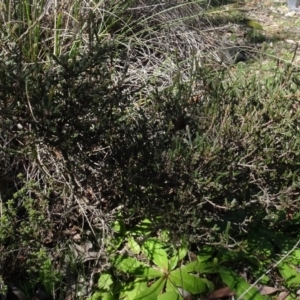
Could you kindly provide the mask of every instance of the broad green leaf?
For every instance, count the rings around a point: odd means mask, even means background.
[[[243,297],[244,300],[265,300],[269,298],[262,296],[259,292],[255,287],[251,287],[251,285],[247,282],[243,278],[232,271],[224,267],[220,267],[219,269],[219,273],[223,281],[230,289],[236,293],[237,297],[241,296],[246,290],[248,290],[246,294]]]
[[[143,245],[141,251],[146,255],[149,260],[154,261],[154,253],[159,250],[157,249],[162,249],[165,247],[162,243],[158,241],[153,239],[148,239]]]
[[[180,298],[178,299],[183,299],[188,296],[186,291],[183,291],[183,289],[179,287],[179,288],[175,285],[174,284],[170,279],[168,279],[166,285],[166,292],[172,292],[180,295]],[[189,292],[188,294],[190,294]]]
[[[175,292],[171,291],[167,292],[166,292],[162,294],[157,297],[157,300],[183,300],[183,297],[179,294]]]
[[[91,300],[117,300],[117,298],[110,293],[97,292],[95,293],[94,293],[90,299]]]
[[[204,281],[200,278],[196,276],[188,274],[188,273],[179,269],[176,269],[170,273],[169,278],[175,285],[181,287],[185,290],[193,294],[203,293],[207,291],[208,289],[206,282]]]
[[[133,300],[157,300],[158,295],[161,293],[164,288],[165,284],[165,278],[161,278],[158,280],[149,287],[136,296]]]
[[[98,281],[98,287],[100,290],[109,291],[112,289],[113,281],[111,274],[107,273],[102,273]]]
[[[141,250],[139,244],[135,241],[133,237],[129,236],[131,237],[128,237],[128,246],[131,251],[136,254],[139,254]]]
[[[138,295],[144,290],[148,288],[147,285],[147,280],[139,278],[132,282],[127,283],[127,284],[122,287],[120,292],[120,296],[119,298],[123,300],[129,300],[133,299]]]
[[[285,284],[290,288],[291,287],[299,286],[300,284],[300,275],[296,269],[296,267],[287,263],[283,262],[278,265],[278,269],[281,275],[285,280]]]
[[[170,291],[177,292],[178,291],[176,286],[168,279],[166,283],[166,287],[165,289],[166,291]]]
[[[153,256],[152,260],[159,268],[165,272],[168,271],[168,267],[169,263],[166,251],[163,249],[157,249],[153,252]]]
[[[169,261],[168,271],[171,271],[172,270],[177,266],[178,262],[178,256],[176,255],[172,257]]]
[[[113,261],[113,265],[119,270],[126,273],[129,273],[138,277],[153,278],[162,277],[164,274],[158,270],[154,269],[147,265],[138,261],[136,258],[130,257],[119,256]]]
[[[165,248],[165,244],[160,241],[156,239],[149,239],[142,245],[149,251],[155,249],[161,248]]]
[[[217,271],[216,265],[214,262],[208,261],[200,262],[197,260],[186,265],[181,267],[180,269],[185,272],[191,272],[210,273],[216,273]]]
[[[187,255],[188,251],[186,246],[185,245],[181,245],[179,249],[178,250],[178,259],[181,260]]]

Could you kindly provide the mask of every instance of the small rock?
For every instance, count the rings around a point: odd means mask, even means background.
[[[287,13],[286,12],[285,17],[291,17],[296,15],[296,12],[295,11],[291,11]]]
[[[297,43],[293,40],[287,39],[284,41],[289,44],[295,44]]]

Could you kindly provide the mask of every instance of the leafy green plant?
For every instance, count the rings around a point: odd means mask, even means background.
[[[116,232],[116,239],[111,241],[111,246],[119,249],[123,247],[117,255],[111,255],[112,268],[100,276],[98,283],[99,290],[91,296],[93,300],[105,299],[132,299],[136,300],[149,299],[185,299],[185,296],[199,294],[203,295],[209,294],[216,290],[216,286],[226,286],[238,297],[243,295],[243,299],[248,300],[252,299],[265,300],[269,297],[260,294],[259,290],[235,271],[241,262],[250,266],[253,274],[261,275],[266,270],[265,265],[260,263],[259,259],[253,255],[249,251],[258,245],[262,245],[256,251],[256,255],[265,254],[270,255],[265,239],[258,239],[256,243],[250,235],[248,243],[238,251],[230,251],[222,248],[202,247],[202,251],[191,260],[187,245],[183,242],[179,249],[175,249],[168,237],[168,232],[162,231],[158,237],[151,233],[152,222],[147,219],[141,222],[131,229],[127,229],[122,221],[116,221],[113,226]],[[146,235],[146,242],[138,242]],[[261,283],[269,281],[265,275]]]
[[[127,243],[128,251],[137,255],[136,257],[123,254],[115,256],[112,260],[114,268],[124,274],[130,275],[134,280],[120,286],[114,286],[114,293],[110,293],[113,286],[113,282],[112,276],[106,273],[100,277],[98,285],[101,292],[101,299],[108,299],[117,293],[121,299],[132,299],[136,300],[149,299],[183,299],[184,296],[191,294],[203,294],[213,290],[213,283],[205,278],[201,278],[195,273],[211,272],[215,266],[215,264],[206,260],[201,261],[196,261],[180,266],[180,264],[186,256],[187,252],[187,248],[183,246],[170,257],[165,249],[166,246],[157,239],[148,239],[141,247],[133,238],[129,238]],[[96,293],[92,299],[99,299]]]
[[[59,284],[60,283],[62,279],[62,275],[54,269],[51,259],[48,258],[42,263],[39,271],[39,275],[38,277],[42,285],[45,289],[45,291],[49,294],[54,294],[55,286]]]
[[[125,255],[117,256],[114,260],[113,265],[119,270],[126,273],[145,280],[147,283],[147,288],[146,288],[140,292],[140,281],[138,280],[137,288],[134,287],[133,291],[136,290],[135,300],[142,299],[182,299],[187,294],[202,294],[206,293],[213,288],[213,284],[205,278],[201,278],[195,275],[195,272],[199,272],[203,273],[207,270],[211,270],[214,266],[211,262],[194,262],[178,267],[179,262],[186,256],[187,251],[185,247],[181,248],[177,253],[169,258],[163,244],[150,238],[141,248],[141,252],[146,256],[148,263],[144,263],[133,257],[128,257]],[[130,299],[127,295],[126,290],[121,290],[121,296],[126,299]]]

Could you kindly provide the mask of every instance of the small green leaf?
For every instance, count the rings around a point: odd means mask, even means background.
[[[113,265],[119,270],[126,273],[129,273],[138,277],[153,278],[162,277],[164,274],[158,270],[154,269],[149,266],[138,261],[136,258],[130,257],[119,256],[113,261]]]
[[[181,267],[182,270],[186,272],[193,272],[210,273],[216,273],[217,271],[216,265],[214,262],[208,261],[199,262],[198,260],[192,262],[187,265]]]
[[[207,284],[200,278],[196,276],[188,274],[188,273],[183,271],[179,269],[176,269],[170,273],[169,278],[176,286],[180,286],[181,287],[185,290],[193,294],[204,293],[208,290]]]
[[[170,279],[168,279],[166,285],[166,292],[172,292],[180,295],[180,298],[178,299],[184,299],[185,296],[187,299],[188,293],[189,295],[192,293],[187,292],[180,288],[179,288],[176,286],[174,284]]]
[[[169,260],[169,264],[168,271],[171,271],[172,270],[177,266],[178,262],[178,256],[176,256],[178,255],[174,256]]]
[[[158,295],[161,293],[165,285],[165,278],[161,278],[154,283],[148,288],[144,290],[133,299],[134,300],[157,300]]]
[[[185,245],[181,245],[178,251],[178,259],[181,260],[187,255],[188,251]]]
[[[143,250],[149,259],[155,263],[158,267],[165,272],[168,271],[169,264],[167,252],[163,249],[163,244],[157,241],[153,240],[149,240],[143,244]]]
[[[141,250],[139,244],[135,241],[133,237],[128,237],[128,246],[131,251],[136,254],[139,254]]]
[[[112,289],[113,282],[111,274],[107,273],[102,273],[98,281],[98,287],[100,290],[109,291]]]
[[[197,255],[197,259],[199,262],[203,262],[208,260],[213,256],[211,255]]]
[[[175,284],[171,283],[173,282],[168,279],[166,283],[166,288],[164,289],[168,292],[169,291],[178,292],[177,287],[173,285]]]
[[[167,292],[166,292],[162,294],[157,297],[157,300],[183,300],[182,296],[178,293],[171,291]]]
[[[91,300],[117,300],[117,298],[113,295],[110,293],[109,293],[98,292],[94,293],[90,299]]]

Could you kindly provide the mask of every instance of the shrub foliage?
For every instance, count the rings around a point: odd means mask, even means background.
[[[68,254],[58,255],[57,250],[67,245],[73,250],[75,243],[91,242],[104,262],[103,238],[111,233],[110,223],[121,209],[124,220],[133,225],[147,217],[153,221],[153,232],[168,228],[175,244],[183,238],[198,245],[206,243],[228,247],[243,236],[253,232],[262,226],[283,232],[294,228],[296,233],[299,190],[299,119],[297,89],[299,77],[292,66],[286,66],[273,70],[261,80],[253,73],[235,67],[233,71],[223,65],[206,66],[189,47],[178,46],[178,55],[167,49],[168,56],[164,56],[166,42],[161,38],[169,28],[160,29],[163,33],[150,48],[147,44],[151,37],[142,27],[146,24],[155,34],[164,14],[156,10],[153,18],[137,16],[127,7],[110,8],[115,14],[104,15],[110,10],[100,10],[105,1],[95,10],[83,15],[84,8],[77,3],[72,6],[72,13],[77,15],[80,29],[78,35],[55,35],[49,41],[50,27],[42,29],[46,11],[27,3],[32,15],[22,15],[26,22],[13,29],[7,25],[3,32],[0,79],[1,154],[0,165],[2,202],[0,237],[0,272],[9,281],[21,268],[27,278],[38,272],[31,263],[32,256],[36,265],[49,254],[54,262],[61,261],[67,275]],[[67,16],[55,9],[55,30],[69,30]],[[86,259],[85,264],[91,276],[99,261],[91,262]],[[106,18],[104,23],[98,20],[101,12]],[[15,7],[17,13],[26,8],[26,2],[24,7]],[[143,64],[147,77],[142,78]],[[176,40],[173,33],[167,38]],[[133,27],[137,34],[130,33]],[[133,16],[139,20],[136,25]],[[178,39],[190,39],[186,36]]]

